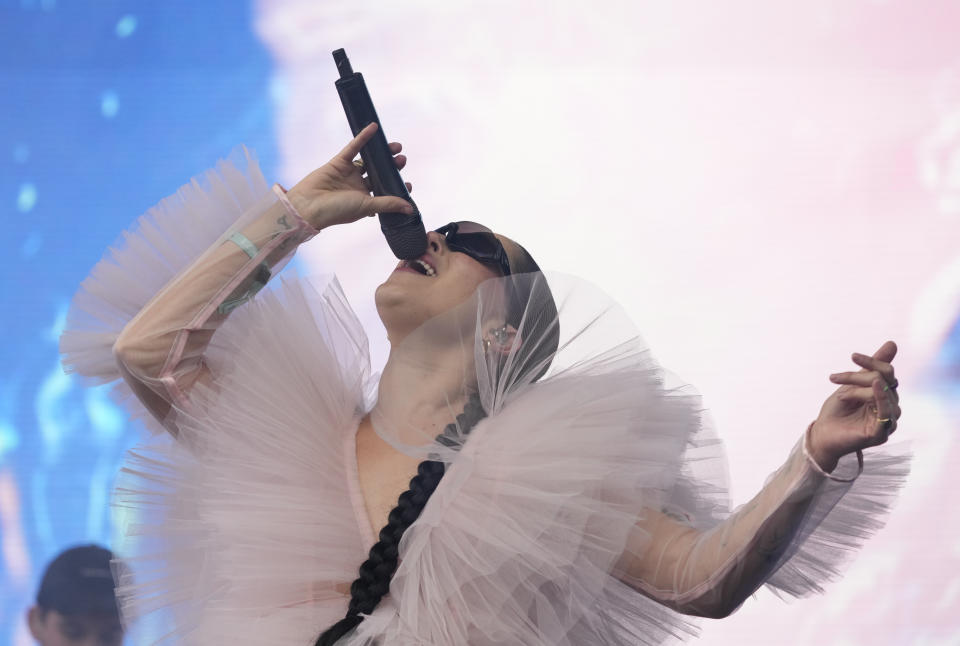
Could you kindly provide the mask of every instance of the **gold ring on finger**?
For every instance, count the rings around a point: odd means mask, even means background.
[[[352,164],[362,172],[360,173],[364,172],[365,167],[362,159],[354,159],[353,161],[352,159]]]

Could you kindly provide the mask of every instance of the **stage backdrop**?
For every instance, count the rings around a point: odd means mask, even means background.
[[[0,395],[0,645],[29,645],[23,618],[44,563],[64,547],[90,540],[109,544],[120,521],[108,508],[110,486],[123,454],[139,436],[101,389],[86,389],[58,367],[57,340],[71,294],[107,245],[139,214],[242,142],[255,150],[268,177],[290,185],[335,152],[349,136],[333,85],[332,49],[346,47],[356,69],[366,76],[390,138],[404,141],[410,160],[406,175],[430,227],[458,218],[480,220],[527,245],[545,268],[575,273],[602,285],[627,307],[663,364],[700,390],[727,445],[735,503],[747,501],[781,462],[831,390],[827,374],[849,368],[851,351],[871,352],[888,338],[896,339],[904,416],[894,440],[912,442],[915,469],[889,524],[824,597],[786,605],[763,591],[728,620],[705,621],[701,644],[960,644],[960,458],[956,457],[960,412],[960,64],[960,7],[944,1],[664,2],[380,2],[289,0],[138,3],[130,1],[0,0],[0,217],[4,223]],[[301,250],[298,261],[304,271],[336,271],[370,333],[375,361],[382,362],[387,346],[373,308],[372,291],[394,263],[372,220],[326,232]]]

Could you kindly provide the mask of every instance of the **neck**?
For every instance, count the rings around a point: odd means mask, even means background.
[[[401,350],[393,346],[379,382],[378,401],[370,415],[383,430],[402,443],[417,446],[424,445],[440,434],[463,411],[468,399],[466,384],[473,383],[472,348],[457,347],[445,349],[435,347],[416,353],[407,348]]]

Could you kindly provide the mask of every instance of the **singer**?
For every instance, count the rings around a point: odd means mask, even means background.
[[[853,354],[854,367],[828,377],[837,387],[806,429],[781,428],[773,419],[769,431],[795,435],[795,447],[752,499],[732,512],[726,495],[721,444],[709,431],[698,395],[661,370],[624,313],[598,289],[573,277],[543,273],[522,246],[475,223],[453,222],[429,233],[424,255],[400,262],[376,292],[376,304],[392,348],[381,376],[370,374],[365,334],[335,282],[292,276],[270,282],[299,245],[331,226],[345,226],[379,212],[410,212],[401,197],[372,196],[355,158],[377,126],[363,129],[343,150],[288,191],[267,185],[254,162],[246,155],[220,165],[150,210],[95,267],[74,298],[61,346],[68,369],[117,385],[117,396],[159,433],[130,454],[117,486],[114,504],[132,513],[117,592],[124,619],[145,638],[179,644],[508,645],[572,646],[653,644],[697,632],[693,617],[727,617],[763,584],[788,597],[820,592],[885,518],[908,471],[909,458],[884,445],[900,418],[892,341],[870,354]],[[406,163],[397,143],[389,145],[398,169]]]

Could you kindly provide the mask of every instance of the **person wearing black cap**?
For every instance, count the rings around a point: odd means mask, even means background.
[[[123,640],[123,630],[119,617],[111,571],[112,552],[98,545],[83,545],[63,551],[48,565],[40,584],[35,604],[27,613],[28,626],[33,637],[42,646],[119,646]]]

